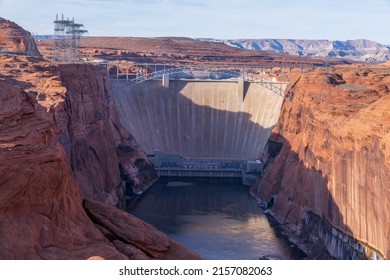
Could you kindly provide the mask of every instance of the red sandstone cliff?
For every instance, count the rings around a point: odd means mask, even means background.
[[[104,255],[108,258],[124,258],[114,247],[110,245],[89,219],[82,208],[82,198],[77,184],[66,162],[65,154],[61,146],[58,142],[54,131],[49,122],[40,116],[35,110],[36,102],[24,92],[0,80],[0,194],[0,224],[0,259],[23,259],[82,258],[97,254]]]
[[[80,100],[68,98],[68,87],[63,93],[63,100],[68,105],[63,107],[59,103],[48,112],[36,102],[34,92],[28,93],[14,86],[27,85],[15,80],[0,77],[0,246],[0,259],[85,259],[94,256],[100,256],[106,259],[199,259],[200,257],[147,224],[127,213],[106,204],[113,202],[102,194],[109,193],[110,188],[117,184],[113,175],[114,185],[106,185],[97,178],[85,178],[86,174],[92,176],[101,170],[94,169],[106,166],[99,164],[98,158],[91,158],[81,153],[79,159],[86,162],[82,170],[72,170],[63,147],[67,142],[59,143],[56,132],[63,131],[58,120],[60,118],[67,124],[69,136],[70,153],[74,155],[78,148],[76,143],[85,136],[84,145],[97,145],[97,150],[102,145],[109,146],[101,152],[113,159],[100,159],[110,161],[113,165],[112,169],[119,169],[119,164],[132,166],[134,158],[136,146],[126,146],[132,138],[121,138],[119,131],[99,141],[93,137],[101,137],[102,132],[93,121],[85,116],[78,122],[73,121],[79,114],[91,110],[95,113],[92,108],[83,103],[77,104]],[[117,155],[114,139],[121,141],[123,155]],[[107,120],[107,126],[100,125],[105,129],[104,133],[109,134],[112,124]],[[90,198],[104,200],[106,203],[92,202]],[[84,134],[79,131],[95,131],[95,134]],[[83,195],[78,180],[84,184]],[[120,173],[116,171],[116,179],[120,181]],[[69,71],[78,67],[67,66]],[[101,100],[97,90],[96,100]],[[109,105],[103,113],[108,114]],[[132,180],[137,181],[137,173]],[[89,187],[97,193],[89,192]],[[89,198],[83,202],[82,196]],[[75,131],[81,134],[72,135]],[[112,162],[116,157],[118,162]],[[97,186],[90,186],[94,182]]]
[[[52,114],[59,140],[64,147],[71,167],[80,185],[84,197],[114,205],[123,197],[126,186],[137,192],[141,192],[147,189],[156,178],[151,164],[131,135],[125,132],[114,108],[111,89],[106,77],[105,69],[88,65],[60,65],[58,70],[57,84],[50,79],[44,84],[44,88],[55,88],[60,91],[64,91],[64,101],[54,107],[53,104],[44,103],[46,98],[50,98],[50,93],[46,93],[46,97],[41,99],[43,104],[49,107]]]
[[[30,32],[28,32],[15,23],[0,17],[0,52],[21,53],[28,55],[37,56],[41,56],[38,50],[34,40]]]
[[[390,258],[390,227],[388,222],[390,217],[390,152],[389,148],[390,138],[390,77],[389,68],[359,66],[330,68],[328,75],[322,68],[302,74],[295,72],[294,99],[292,103],[286,102],[283,107],[281,115],[271,140],[283,143],[283,147],[273,163],[268,166],[264,177],[255,191],[257,196],[267,201],[273,196],[277,199],[271,211],[289,233],[294,235],[298,244],[316,258],[326,257],[327,253],[336,258]]]
[[[130,195],[133,191],[137,194],[147,189],[156,178],[153,168],[147,158],[131,135],[124,130],[115,111],[110,84],[107,79],[105,70],[96,66],[79,64],[63,64],[55,66],[41,61],[31,61],[25,57],[17,56],[1,56],[0,65],[4,70],[4,74],[10,81],[34,95],[41,106],[42,114],[52,123],[60,142],[63,146],[70,166],[81,187],[82,192],[85,198],[106,202],[110,205],[120,204],[126,190]]]

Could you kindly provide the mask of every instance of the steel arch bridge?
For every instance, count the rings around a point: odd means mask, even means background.
[[[176,68],[172,68],[160,70],[143,75],[139,75],[135,78],[129,80],[129,83],[133,85],[149,80],[153,80],[161,78],[166,75],[171,75],[176,76],[182,74],[185,74],[177,78],[181,79],[186,79],[199,80],[203,79],[212,80],[218,80],[236,78],[241,77],[242,73],[239,71],[227,70],[223,70],[213,71],[197,69],[192,67],[178,67]]]
[[[258,84],[268,89],[288,101],[292,100],[291,90],[292,80],[292,68],[284,66],[267,66],[255,68],[248,68],[236,66],[208,66],[180,65],[154,64],[135,64],[131,65],[127,63],[124,65],[118,63],[112,67],[117,69],[115,74],[111,73],[110,77],[114,79],[125,79],[131,87],[146,81],[155,80],[162,80],[165,76],[170,79],[189,80],[225,81],[242,79],[244,81]],[[278,72],[278,77],[275,76]]]

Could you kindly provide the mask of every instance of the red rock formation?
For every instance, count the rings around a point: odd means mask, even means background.
[[[4,82],[0,81],[0,219],[0,259],[48,259],[87,258],[93,255],[100,255],[110,259],[125,258],[105,238],[96,228],[84,212],[82,206],[82,199],[79,187],[67,165],[64,151],[58,142],[54,131],[49,122],[40,116],[36,111],[36,102],[25,93]]]
[[[62,65],[57,69],[51,69],[46,80],[40,88],[42,92],[38,92],[38,101],[52,113],[54,125],[60,142],[65,149],[68,160],[74,174],[81,187],[84,198],[107,202],[110,205],[116,205],[123,195],[125,186],[139,192],[146,190],[156,178],[150,163],[133,138],[123,128],[115,112],[109,84],[106,80],[105,71],[97,67],[89,65]]]
[[[23,54],[35,56],[41,56],[38,50],[34,40],[30,32],[28,32],[15,23],[0,17],[0,52],[11,53]]]
[[[100,203],[89,201],[84,202],[86,210],[96,224],[88,217],[82,205],[82,196],[79,185],[69,168],[63,147],[58,141],[52,125],[47,119],[47,113],[41,110],[33,97],[10,84],[0,80],[0,235],[0,259],[85,259],[89,258],[120,259],[154,259],[158,258],[169,259],[200,259],[200,257],[145,223],[121,210]],[[85,168],[96,168],[91,159],[92,165]],[[84,122],[78,125],[84,125],[88,128]],[[82,155],[79,160],[85,160]],[[112,152],[115,156],[115,147]],[[77,125],[72,123],[70,127]],[[114,163],[117,169],[118,164]]]
[[[268,166],[265,175],[256,191],[258,196],[266,201],[276,194],[276,202],[271,212],[311,255],[318,258],[325,257],[326,250],[335,258],[390,258],[390,228],[388,223],[390,216],[390,151],[388,145],[390,141],[390,100],[389,91],[390,77],[389,68],[357,66],[331,68],[328,74],[324,73],[324,69],[318,69],[295,77],[296,83],[293,89],[294,99],[292,103],[285,102],[281,116],[271,140],[283,143],[283,148],[273,163]]]
[[[139,193],[145,191],[156,178],[155,174],[148,159],[131,135],[124,130],[115,111],[110,84],[107,79],[105,70],[96,66],[79,64],[60,65],[56,66],[44,62],[32,63],[23,57],[5,57],[0,60],[0,67],[4,67],[6,74],[12,78],[12,82],[16,84],[35,95],[39,103],[49,113],[44,115],[53,123],[60,142],[64,148],[70,165],[81,187],[84,197],[100,201],[104,201],[111,205],[118,203],[124,195],[125,189]]]
[[[130,257],[130,259],[201,259],[200,256],[190,251],[175,241],[169,238],[164,234],[160,232],[150,225],[129,214],[122,211],[116,208],[106,206],[100,203],[84,200],[84,206],[88,214],[94,222],[111,242],[123,253]]]
[[[177,259],[195,259],[200,257],[145,223],[128,214],[110,206],[119,203],[126,187],[138,192],[144,191],[156,178],[150,163],[133,138],[123,129],[115,111],[111,95],[111,90],[103,70],[89,65],[64,65],[56,66],[23,56],[1,55],[0,64],[2,66],[0,80],[0,201],[0,259],[82,259],[93,258],[116,259],[149,259],[154,258]],[[82,204],[83,197],[106,203],[99,205],[98,210],[103,212],[107,221],[116,221],[110,224],[94,224],[86,214]],[[113,233],[114,237],[124,235],[126,239],[106,238],[107,233]],[[132,236],[126,236],[127,224],[131,225]],[[156,236],[165,243],[155,244]],[[97,205],[90,201],[89,205]]]

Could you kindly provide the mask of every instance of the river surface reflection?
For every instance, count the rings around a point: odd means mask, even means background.
[[[270,226],[267,218],[257,206],[256,202],[248,193],[248,187],[237,184],[228,184],[215,181],[211,183],[199,182],[193,182],[192,184],[175,182],[166,183],[159,181],[150,190],[137,204],[136,209],[127,211],[144,220],[199,254],[207,259],[218,260],[228,259],[233,260],[248,260],[270,255],[283,259],[298,259],[302,257],[297,249],[291,247],[290,243]]]

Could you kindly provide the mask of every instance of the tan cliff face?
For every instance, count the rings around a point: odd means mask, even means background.
[[[277,194],[276,203],[271,211],[290,233],[294,233],[299,242],[309,250],[316,241],[317,250],[311,250],[318,257],[323,257],[324,252],[319,252],[319,244],[323,243],[323,249],[336,258],[370,258],[381,257],[388,258],[390,254],[390,227],[388,223],[390,212],[390,191],[389,187],[390,171],[390,113],[388,109],[390,104],[390,69],[383,67],[370,67],[362,65],[358,67],[338,67],[330,68],[327,74],[325,69],[317,69],[303,74],[295,72],[294,98],[293,102],[284,104],[279,122],[275,128],[271,139],[283,143],[283,148],[272,164],[268,166],[265,175],[256,191],[258,196],[266,200]]]

